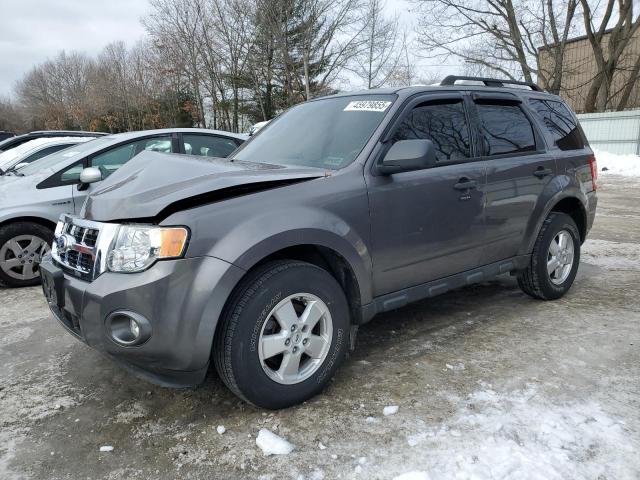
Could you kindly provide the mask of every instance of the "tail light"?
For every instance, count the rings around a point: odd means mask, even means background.
[[[589,157],[588,162],[590,169],[591,176],[592,180],[592,185],[594,192],[597,188],[597,183],[598,173],[596,157],[593,155]]]

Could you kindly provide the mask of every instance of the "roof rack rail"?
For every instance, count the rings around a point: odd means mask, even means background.
[[[505,84],[526,86],[535,91],[544,91],[537,85],[530,82],[526,82],[502,79],[497,79],[481,77],[461,76],[449,75],[443,79],[440,83],[441,86],[450,85],[455,85],[456,81],[462,80],[463,81],[474,81],[483,82],[486,87],[505,87]]]

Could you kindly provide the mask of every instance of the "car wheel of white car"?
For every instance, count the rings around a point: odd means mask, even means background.
[[[19,222],[0,227],[0,285],[10,287],[21,287],[39,284],[40,278],[39,265],[43,256],[50,251],[50,243],[53,237],[53,232],[44,226],[30,222]]]

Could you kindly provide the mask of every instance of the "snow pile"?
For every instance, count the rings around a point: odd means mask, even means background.
[[[413,458],[420,459],[419,464],[412,466],[424,471],[411,472],[396,478],[450,478],[544,480],[612,478],[638,478],[640,474],[636,460],[640,444],[628,431],[624,423],[610,416],[595,402],[560,405],[550,403],[531,386],[525,390],[502,395],[483,385],[484,389],[470,395],[447,425],[418,432],[408,437],[407,441],[414,453]]]
[[[101,446],[99,450],[101,452],[112,452],[114,449],[114,447],[109,445],[110,446]]]
[[[614,174],[626,176],[640,176],[640,156],[631,154],[625,155],[618,155],[603,151],[594,151],[596,158],[599,174]]]
[[[272,455],[285,455],[291,453],[295,447],[286,440],[267,429],[264,428],[259,431],[256,441],[257,446],[262,450],[265,456]]]
[[[384,407],[383,412],[384,416],[388,416],[393,415],[397,413],[399,409],[399,406],[395,405],[390,405],[392,406],[388,406]]]

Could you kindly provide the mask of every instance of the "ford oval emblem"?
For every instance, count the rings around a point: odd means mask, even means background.
[[[68,239],[66,235],[62,235],[56,238],[56,245],[59,252],[64,252],[70,247]]]

